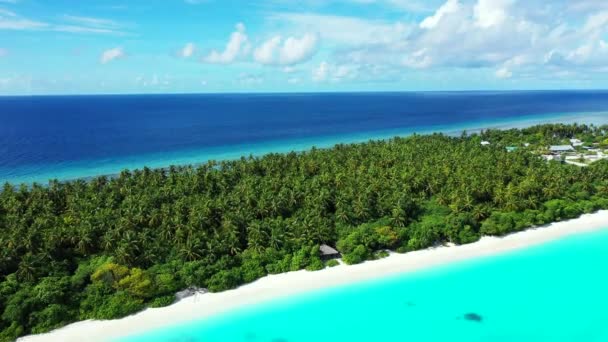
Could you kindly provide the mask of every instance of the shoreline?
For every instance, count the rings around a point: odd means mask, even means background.
[[[88,341],[106,341],[140,334],[198,320],[248,306],[299,294],[408,273],[477,258],[488,257],[543,244],[573,235],[593,232],[608,229],[608,209],[592,214],[587,214],[576,219],[554,223],[501,237],[484,237],[476,243],[458,246],[443,246],[402,254],[393,253],[387,258],[350,266],[343,265],[314,272],[300,271],[267,276],[252,283],[244,285],[236,289],[218,293],[197,294],[167,307],[154,309],[147,309],[137,314],[116,320],[106,321],[86,321],[78,322],[45,334],[22,337],[18,341],[34,342],[39,341],[82,341],[84,335]]]

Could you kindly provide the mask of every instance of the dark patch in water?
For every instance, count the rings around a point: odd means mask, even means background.
[[[271,341],[273,342],[288,342],[288,340],[284,338],[276,338]]]
[[[416,305],[414,302],[410,301],[409,301],[404,304],[408,307],[415,307]]]
[[[247,334],[246,332],[245,339],[247,341],[253,341],[257,339],[257,338],[256,334],[252,332],[248,332]]]
[[[464,315],[464,319],[469,321],[478,322],[482,322],[483,318],[481,315],[474,313],[468,313]]]

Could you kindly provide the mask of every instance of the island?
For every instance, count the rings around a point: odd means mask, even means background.
[[[336,257],[351,265],[385,257],[392,253],[406,254],[442,245],[468,245],[486,236],[502,236],[608,208],[608,126],[550,124],[521,129],[491,130],[451,137],[443,134],[419,135],[306,151],[207,163],[203,165],[125,171],[114,177],[41,184],[4,185],[0,194],[0,289],[0,341],[11,341],[21,336],[47,332],[73,322],[90,319],[106,320],[124,317],[148,308],[168,306],[176,301],[176,293],[220,292],[248,284],[268,275],[301,270],[315,271],[337,265]],[[466,320],[483,321],[477,312],[463,315]]]

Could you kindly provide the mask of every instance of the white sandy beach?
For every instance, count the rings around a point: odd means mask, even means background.
[[[350,266],[343,265],[315,272],[302,271],[269,276],[234,290],[213,294],[202,294],[187,298],[171,306],[157,309],[148,309],[135,315],[113,321],[87,321],[75,323],[47,334],[24,337],[20,341],[104,341],[203,318],[243,306],[328,287],[336,286],[408,272],[473,258],[477,258],[502,253],[559,239],[571,235],[600,230],[608,227],[608,211],[602,211],[597,213],[583,216],[578,219],[552,224],[548,226],[529,230],[500,238],[485,237],[478,242],[463,246],[441,247],[404,254],[393,254],[387,258],[358,265]]]

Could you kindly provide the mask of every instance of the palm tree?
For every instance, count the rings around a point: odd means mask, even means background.
[[[26,282],[30,282],[34,281],[36,277],[37,261],[36,257],[30,253],[28,253],[21,258],[18,269],[16,273],[17,278],[22,281]]]
[[[260,252],[266,247],[266,243],[268,236],[268,234],[259,222],[251,222],[249,226],[247,227],[248,245],[249,248],[255,251]]]
[[[200,245],[200,241],[198,239],[190,238],[186,240],[186,241],[179,249],[179,254],[184,260],[189,261],[193,261],[201,259]]]

